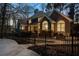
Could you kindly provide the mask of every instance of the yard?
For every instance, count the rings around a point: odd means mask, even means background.
[[[75,56],[79,55],[79,41],[78,40],[74,40],[73,45],[72,47],[72,40],[61,40],[51,39],[47,39],[46,44],[44,39],[39,39],[38,41],[37,39],[35,45],[28,48],[29,49],[30,49],[36,52],[40,55],[45,56],[69,56],[74,55]]]
[[[12,38],[15,40],[20,44],[29,45],[27,44],[32,44],[32,46],[30,46],[27,48],[33,51],[34,51],[40,55],[44,56],[48,55],[46,56],[66,56],[75,55],[75,56],[79,55],[79,51],[78,53],[79,49],[79,40],[76,40],[79,38],[75,39],[74,37],[73,48],[73,52],[72,49],[72,38],[70,37],[68,38],[67,36],[66,39],[61,39],[51,38],[45,37],[47,38],[43,37],[44,38],[38,37],[40,38],[34,37],[16,37]],[[46,38],[46,43],[45,41]]]
[[[70,45],[48,45],[47,44],[46,49],[44,45],[36,45],[38,46],[33,46],[28,48],[36,52],[40,55],[45,56],[68,56],[75,55],[75,56],[79,55],[79,46],[78,45],[74,46],[73,53],[72,52],[72,46]]]

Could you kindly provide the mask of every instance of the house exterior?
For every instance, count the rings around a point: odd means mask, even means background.
[[[36,33],[40,34],[44,32],[48,32],[52,34],[57,33],[58,34],[62,34],[66,36],[70,35],[72,26],[72,19],[71,19],[68,17],[57,11],[53,11],[51,12],[45,13],[41,11],[38,12],[28,19],[27,23],[28,27],[28,31],[27,29],[28,33],[30,31],[33,33],[38,32]]]

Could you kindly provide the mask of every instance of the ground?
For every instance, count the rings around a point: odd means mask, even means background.
[[[17,42],[11,39],[0,39],[0,56],[35,56],[40,55],[31,50],[27,49],[29,45],[30,47],[31,45],[30,44],[26,45],[26,47],[23,45],[21,45],[17,44]]]
[[[46,43],[45,44],[45,39],[37,39],[35,45],[28,48],[34,51],[43,56],[47,56],[45,55],[50,56],[64,56],[77,55],[75,56],[79,55],[79,40],[74,40],[73,45],[72,47],[72,40],[66,40],[62,39],[64,40],[52,39],[46,39]]]
[[[26,44],[18,44],[16,41],[7,39],[3,40],[5,39],[0,39],[0,53],[1,51],[0,55],[15,55],[19,56],[17,55],[24,56],[34,56],[39,55],[46,56],[44,55],[51,56],[55,56],[66,55],[64,56],[69,55],[79,55],[79,51],[78,53],[79,49],[79,45],[78,47],[79,43],[79,40],[74,40],[73,45],[72,47],[72,40],[68,40],[60,39],[61,40],[57,39],[52,39],[46,38],[46,44],[45,42],[45,38],[30,38],[33,40],[29,40],[30,42]],[[72,51],[73,49],[73,53]]]

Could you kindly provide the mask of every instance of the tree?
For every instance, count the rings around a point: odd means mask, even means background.
[[[50,9],[54,9],[60,11],[58,12],[63,12],[61,11],[65,9],[64,8],[65,3],[48,3],[47,6],[48,11]]]
[[[74,19],[74,9],[75,5],[76,4],[72,3],[68,5],[70,9],[69,16],[71,19]]]
[[[2,5],[1,12],[1,18],[2,22],[1,27],[1,38],[3,38],[4,29],[3,31],[4,27],[4,25],[6,12],[7,3],[5,3]]]

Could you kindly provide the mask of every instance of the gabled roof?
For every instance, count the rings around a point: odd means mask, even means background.
[[[68,17],[61,13],[59,13],[59,14],[71,22],[74,21],[72,19]]]
[[[31,17],[29,18],[33,19],[36,18],[43,17],[45,13],[42,11],[40,11],[38,12]]]
[[[57,13],[63,17],[71,22],[74,21],[72,19],[65,15],[61,13],[56,10],[54,10],[47,16],[50,16],[55,13]]]
[[[42,17],[40,18],[43,19],[45,17],[51,22],[52,19],[46,15],[47,14],[41,11],[39,11],[39,12],[35,14],[31,17],[28,19],[32,19],[32,23],[38,23],[38,20],[35,19]]]
[[[72,19],[70,19],[70,18],[59,12],[55,10],[52,11],[48,13],[44,13],[43,11],[40,11],[33,15],[32,17],[28,18],[32,20],[32,23],[38,23],[38,20],[36,20],[41,17],[42,20],[45,17],[51,22],[53,20],[54,21],[60,18],[61,15],[63,17],[71,22],[72,22]],[[50,16],[54,16],[52,18]],[[60,16],[57,16],[57,15],[60,15]],[[54,19],[54,20],[53,19]]]

